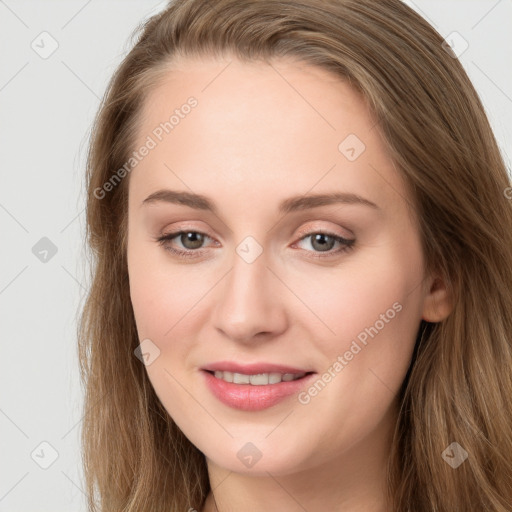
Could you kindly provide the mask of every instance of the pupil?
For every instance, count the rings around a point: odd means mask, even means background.
[[[332,245],[334,241],[330,236],[330,235],[321,234],[317,234],[313,237],[313,241],[312,243],[315,248],[315,243],[322,240],[325,242],[321,243],[320,243],[319,247],[321,251],[324,251],[332,249]],[[325,239],[326,237],[331,239],[332,244],[327,244],[329,247],[326,248]]]
[[[194,249],[198,248],[202,245],[202,241],[203,241],[202,237],[203,236],[198,233],[190,232],[186,232],[188,233],[182,234],[182,237],[185,236],[186,243],[182,244],[189,249]],[[188,246],[187,244],[191,242],[193,246]],[[183,237],[182,239],[182,243],[183,243]]]

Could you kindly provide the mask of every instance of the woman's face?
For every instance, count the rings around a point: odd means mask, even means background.
[[[407,209],[410,198],[361,96],[335,76],[319,68],[283,60],[268,64],[213,59],[177,61],[165,82],[151,93],[144,107],[136,148],[138,161],[129,176],[128,264],[131,297],[147,373],[162,404],[187,437],[215,464],[236,472],[288,474],[342,457],[350,447],[368,445],[389,431],[396,409],[396,395],[408,369],[420,321],[431,301],[430,283],[423,275],[424,264],[418,230]],[[209,373],[206,369],[264,376],[244,377]],[[283,373],[307,376],[295,381],[280,381]],[[156,238],[173,233],[161,244]]]

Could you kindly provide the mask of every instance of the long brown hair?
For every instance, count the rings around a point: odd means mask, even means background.
[[[409,184],[421,234],[428,271],[439,271],[453,292],[454,310],[444,321],[435,324],[422,321],[410,367],[400,394],[401,404],[389,464],[388,486],[394,512],[512,511],[512,203],[505,192],[510,190],[510,178],[480,99],[458,59],[443,44],[443,39],[422,17],[398,0],[178,0],[140,26],[138,40],[112,77],[94,123],[87,165],[87,241],[92,251],[91,287],[81,314],[78,333],[81,376],[86,389],[82,433],[83,464],[90,510],[106,512],[175,511],[200,510],[210,489],[205,458],[173,422],[155,394],[144,367],[134,353],[139,344],[129,292],[126,250],[127,195],[129,174],[105,192],[104,186],[130,158],[139,123],[137,119],[145,98],[167,72],[173,55],[232,55],[242,60],[292,58],[332,71],[362,93],[385,138],[394,163]],[[468,453],[467,459],[454,469],[442,454],[454,441]]]

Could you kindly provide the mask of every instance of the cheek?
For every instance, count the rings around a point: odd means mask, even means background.
[[[371,386],[380,386],[378,378],[367,370],[371,369],[392,389],[398,389],[409,364],[421,316],[422,290],[420,286],[422,275],[422,253],[419,245],[412,237],[405,245],[383,244],[366,253],[365,258],[355,259],[335,271],[318,274],[315,280],[309,280],[294,289],[316,315],[307,315],[311,319],[307,328],[311,330],[313,322],[317,323],[315,332],[320,333],[318,347],[322,352],[326,369],[333,365],[340,355],[345,358],[343,373],[346,379],[338,379],[338,386],[343,382],[359,382],[370,397],[374,391]]]
[[[179,384],[186,382],[195,371],[194,362],[189,356],[197,349],[200,329],[209,321],[205,308],[208,292],[213,286],[218,273],[214,273],[212,282],[207,281],[211,272],[198,272],[189,267],[172,264],[168,261],[168,256],[162,248],[157,251],[139,250],[134,249],[129,258],[130,293],[139,340],[149,339],[154,344],[159,355],[151,364],[146,366],[147,373],[156,393],[168,411],[187,411],[189,396]]]
[[[294,283],[294,291],[307,305],[314,314],[307,317],[318,320],[324,334],[323,338],[327,340],[332,339],[334,344],[353,339],[362,331],[378,322],[383,314],[386,318],[398,319],[397,308],[404,307],[415,298],[413,291],[416,282],[421,278],[416,272],[412,272],[391,254],[379,253],[372,261],[368,258],[360,261],[355,260],[349,265],[317,274],[314,279],[301,280],[296,277],[289,277]]]
[[[156,394],[166,409],[174,415],[187,410],[189,397],[180,385],[187,371],[186,363],[187,355],[191,351],[190,341],[191,337],[187,334],[190,318],[191,309],[198,298],[186,292],[192,287],[186,286],[185,273],[158,264],[146,257],[134,250],[129,257],[129,270],[130,294],[139,340],[148,344],[154,355],[150,365],[146,365],[146,372]]]
[[[172,336],[173,325],[190,310],[198,299],[201,291],[197,286],[201,281],[194,271],[194,282],[190,280],[191,273],[190,268],[171,264],[168,255],[163,248],[157,246],[156,242],[144,240],[135,234],[129,239],[128,250],[128,268],[130,288],[130,295],[138,332],[140,338],[147,337],[162,341]]]

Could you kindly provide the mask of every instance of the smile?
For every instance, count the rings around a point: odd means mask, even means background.
[[[206,386],[215,398],[230,408],[246,411],[258,411],[269,408],[283,402],[288,398],[299,393],[310,381],[316,374],[315,372],[287,373],[274,372],[253,374],[245,374],[220,370],[210,371],[202,369],[201,373],[204,377]]]
[[[240,373],[225,371],[215,371],[214,374],[215,377],[229,383],[242,384],[260,385],[277,384],[284,381],[285,382],[296,380],[304,377],[307,373],[300,373],[298,374],[273,372],[269,373],[262,373],[250,375]]]

